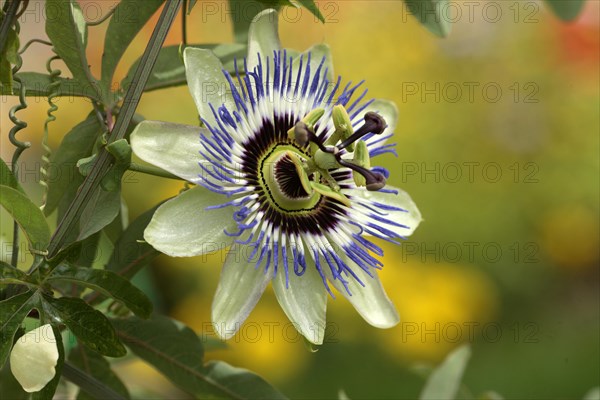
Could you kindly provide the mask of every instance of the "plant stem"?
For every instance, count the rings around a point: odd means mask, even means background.
[[[62,376],[78,386],[90,396],[96,399],[113,400],[125,400],[125,397],[115,391],[100,381],[69,363],[65,362],[62,368]]]
[[[182,0],[174,0],[166,2],[160,17],[133,77],[132,82],[124,98],[122,107],[108,141],[110,143],[123,138],[134,114],[140,98],[170,27],[181,5]],[[49,259],[57,255],[65,243],[68,234],[78,220],[81,213],[97,189],[102,179],[109,169],[115,158],[103,148],[99,154],[90,172],[82,184],[77,194],[64,215],[52,237],[47,250]]]
[[[2,54],[8,38],[8,33],[11,26],[14,25],[17,15],[17,11],[22,0],[12,0],[4,4],[7,6],[6,13],[3,20],[0,26],[0,54]]]
[[[85,21],[88,26],[96,26],[101,24],[109,18],[115,13],[116,7],[117,6],[113,6],[106,15],[102,17],[99,20],[92,22]]]
[[[183,47],[187,47],[187,0],[183,0],[182,15],[182,39]]]

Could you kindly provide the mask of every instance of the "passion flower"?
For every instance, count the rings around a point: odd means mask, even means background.
[[[224,339],[232,337],[249,314],[270,282],[284,311],[300,332],[312,343],[322,344],[324,334],[327,293],[334,297],[333,286],[347,298],[366,321],[377,327],[386,328],[398,324],[399,318],[376,273],[384,264],[376,257],[384,254],[373,238],[395,243],[414,232],[421,219],[418,209],[406,193],[386,184],[387,170],[372,166],[373,158],[384,153],[395,153],[394,145],[386,142],[392,137],[397,117],[395,104],[382,100],[365,100],[366,90],[358,92],[363,83],[342,85],[341,77],[334,80],[329,49],[323,45],[318,45],[295,57],[279,45],[276,10],[267,10],[257,16],[250,28],[249,54],[230,76],[210,50],[185,48],[184,59],[188,84],[204,126],[199,127],[144,120],[131,136],[132,149],[141,159],[154,164],[196,185],[158,208],[144,234],[145,240],[158,250],[172,256],[195,256],[230,246],[213,303],[212,314],[215,331]]]

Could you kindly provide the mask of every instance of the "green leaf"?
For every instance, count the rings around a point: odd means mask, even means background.
[[[81,215],[79,223],[79,233],[76,240],[79,241],[84,239],[99,231],[111,223],[119,213],[121,206],[121,198],[120,191],[106,191],[100,186],[96,188],[89,201],[85,206]]]
[[[144,90],[149,91],[186,84],[185,69],[183,62],[179,54],[179,46],[166,46],[161,49],[155,65]],[[238,43],[236,44],[221,44],[189,45],[188,47],[211,49],[223,64],[225,69],[231,73],[235,72],[234,63],[234,59],[242,60],[246,55],[247,45]],[[126,89],[131,83],[133,73],[139,63],[138,59],[131,67],[128,74],[121,83],[122,87]]]
[[[129,281],[110,271],[65,265],[61,265],[54,269],[50,276],[46,278],[46,282],[50,283],[57,282],[69,282],[93,289],[102,293],[121,302],[135,314],[144,318],[148,318],[152,311],[152,304],[143,292],[130,283]]]
[[[297,0],[298,2],[299,3],[307,9],[323,23],[325,23],[325,20],[317,5],[315,4],[314,0]]]
[[[187,15],[189,15],[197,2],[197,0],[190,0],[188,1],[187,10]]]
[[[0,56],[0,86],[8,92],[12,91],[13,85],[12,65],[18,64],[18,60],[19,38],[17,33],[13,27],[9,27],[3,52]],[[2,21],[4,13],[0,12],[0,21]]]
[[[5,367],[0,368],[0,392],[3,398],[13,400],[28,400],[30,395],[30,394],[24,391],[21,386],[15,378],[11,371],[8,363],[3,366]]]
[[[1,158],[0,160],[0,185],[8,186],[24,194],[26,194],[22,188],[12,172]]]
[[[452,351],[438,367],[432,372],[427,381],[423,390],[420,395],[420,400],[450,400],[455,399],[460,386],[463,374],[471,355],[471,351],[469,345],[463,345]]]
[[[29,242],[31,248],[40,251],[45,250],[48,245],[50,238],[50,231],[46,220],[40,209],[24,194],[8,186],[0,185],[0,203],[8,212],[24,232]]]
[[[213,380],[219,384],[222,388],[226,388],[226,391],[216,390],[210,393],[217,395],[227,395],[233,398],[262,399],[285,399],[285,396],[259,376],[245,369],[234,367],[222,361],[210,361],[205,368],[205,372],[208,378]]]
[[[432,33],[440,37],[445,37],[450,33],[451,25],[449,21],[445,16],[444,11],[447,10],[449,0],[405,0],[406,5],[412,14]]]
[[[79,185],[72,184],[77,178],[80,182],[84,179],[80,176],[77,166],[77,161],[90,155],[93,149],[97,137],[102,133],[102,129],[95,115],[90,114],[86,119],[75,126],[64,137],[59,147],[52,156],[50,165],[48,179],[49,187],[44,211],[47,216],[54,211],[64,197],[68,197],[73,196]]]
[[[60,329],[54,325],[52,325],[53,332],[56,339],[56,343],[59,354],[59,358],[57,364],[55,368],[56,374],[52,380],[46,384],[46,386],[41,390],[32,394],[31,400],[53,400],[55,393],[62,375],[62,368],[64,364],[65,360],[65,353],[62,340]]]
[[[13,344],[15,334],[25,318],[34,307],[35,309],[39,297],[35,291],[28,291],[2,301],[0,301],[0,367],[4,364]]]
[[[133,80],[136,84],[130,86],[126,93],[117,119],[110,135],[109,142],[115,141],[124,138],[135,114],[136,109],[149,76],[157,58],[159,50],[164,43],[169,29],[179,10],[182,0],[173,0],[165,4],[143,56],[138,68],[136,69]],[[84,180],[72,202],[67,209],[51,239],[47,252],[47,257],[53,259],[64,247],[74,226],[78,223],[86,205],[100,185],[102,179],[111,166],[113,159],[108,152],[103,149],[99,152],[98,160],[89,176]]]
[[[20,72],[14,75],[19,78],[21,82],[17,81],[13,82],[13,93],[19,93],[22,84],[25,88],[25,96],[47,97],[51,92],[50,87],[52,80],[49,75],[36,72]],[[73,79],[57,77],[56,80],[60,83],[55,91],[59,97],[86,97],[100,101],[100,98],[95,87],[91,84],[87,82],[83,82]],[[0,94],[5,95],[12,95],[12,92],[1,86]]]
[[[156,316],[149,320],[142,320],[135,318],[112,320],[119,336],[136,355],[152,365],[179,387],[199,398],[203,398],[211,396],[222,398],[244,399],[249,398],[280,399],[286,398],[261,378],[245,370],[232,367],[224,363],[210,363],[205,367],[203,363],[203,348],[202,343],[196,334],[190,329],[164,317]]]
[[[49,296],[44,295],[44,310],[57,321],[67,326],[70,330],[81,342],[91,349],[110,357],[120,357],[126,355],[126,350],[119,341],[113,327],[109,321],[100,311],[96,310],[79,298],[70,298],[64,297],[56,299]]]
[[[90,350],[84,346],[79,345],[69,353],[69,361],[81,370],[94,377],[127,399],[131,398],[130,397],[127,389],[121,380],[112,370],[108,361],[103,356],[96,352]],[[90,400],[94,399],[81,389],[76,400]]]
[[[150,18],[158,9],[164,1],[162,0],[123,0],[115,7],[115,12],[109,23],[106,34],[104,44],[104,50],[102,58],[102,71],[100,83],[104,93],[108,93],[111,89],[112,79],[116,68],[121,58],[130,44],[137,34]]]
[[[0,284],[16,284],[25,285],[30,283],[34,283],[30,277],[24,272],[4,262],[0,261]]]
[[[112,154],[115,159],[114,163],[100,184],[104,190],[111,191],[115,191],[120,189],[122,176],[128,169],[131,163],[132,149],[126,139],[120,139],[111,143],[106,146],[107,151]]]
[[[14,83],[12,71],[12,67],[7,58],[3,57],[0,60],[0,89],[2,94],[13,95]]]
[[[131,223],[119,238],[115,244],[114,250],[107,264],[106,269],[117,273],[125,278],[131,278],[142,268],[146,265],[160,253],[143,240],[143,233],[159,205],[141,215]]]
[[[141,358],[153,365],[176,383],[185,387],[189,379],[193,376],[193,371],[202,369],[204,350],[200,340],[193,330],[169,318],[157,315],[153,315],[148,321],[135,317],[124,319],[113,319],[112,322],[117,332],[118,337],[136,354]]]
[[[45,3],[46,21],[46,32],[53,44],[54,50],[63,60],[68,67],[75,79],[82,82],[89,82],[95,87],[97,93],[96,81],[90,72],[86,56],[87,36],[87,26],[81,9],[77,2],[72,0],[47,0]]]
[[[584,395],[583,400],[600,400],[600,386],[599,388],[598,386],[591,389]]]
[[[575,19],[580,13],[582,11],[585,0],[545,0],[546,3],[553,12],[557,16],[564,21],[571,21]]]
[[[231,19],[233,24],[234,38],[237,43],[248,43],[248,33],[250,24],[255,16],[262,11],[266,9],[274,7],[273,1],[266,5],[263,1],[247,0],[229,0],[230,11]]]

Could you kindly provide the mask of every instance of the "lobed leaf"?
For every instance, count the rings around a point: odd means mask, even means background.
[[[24,272],[0,260],[0,284],[15,284],[26,285],[32,283],[32,279]]]
[[[116,374],[112,370],[109,362],[100,354],[89,349],[84,346],[78,345],[69,354],[68,360],[76,367],[97,379],[121,395],[126,399],[130,398],[127,388]],[[93,398],[82,390],[80,390],[76,400],[91,400]]]
[[[14,377],[10,368],[8,362],[4,367],[0,367],[0,392],[5,399],[16,400],[29,400],[30,394],[24,391],[22,387]]]
[[[203,345],[197,335],[188,327],[182,326],[167,318],[159,316],[155,316],[148,320],[141,320],[137,318],[119,319],[113,321],[119,337],[136,355],[152,365],[179,387],[199,398],[212,397],[238,399],[262,398],[267,399],[285,399],[283,395],[258,376],[246,370],[236,368],[220,362],[203,365]]]
[[[90,306],[84,301],[78,298],[70,298],[64,297],[56,299],[46,295],[43,295],[43,304],[45,311],[57,321],[64,324],[82,343],[91,349],[110,357],[120,357],[126,355],[126,350],[118,339],[114,329],[109,321],[100,311],[96,310]]]
[[[127,280],[118,275],[113,272],[104,270],[81,267],[63,264],[54,269],[45,281],[49,283],[58,282],[69,282],[96,290],[123,303],[128,308],[137,315],[144,318],[148,318],[152,311],[152,304],[145,294]]]
[[[30,311],[37,306],[39,297],[36,291],[29,291],[9,298],[0,302],[0,367],[3,366],[12,347],[15,335],[21,324]]]

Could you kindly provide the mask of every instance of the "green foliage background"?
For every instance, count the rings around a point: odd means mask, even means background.
[[[209,309],[224,255],[177,260],[159,256],[133,280],[148,296],[157,311],[181,320],[205,338],[206,359],[223,360],[255,371],[292,398],[336,397],[341,388],[351,398],[415,398],[421,392],[429,366],[439,363],[450,350],[465,342],[472,342],[472,355],[464,376],[463,397],[494,390],[507,398],[580,398],[600,381],[599,290],[599,83],[599,3],[588,1],[578,19],[565,26],[548,10],[553,9],[569,21],[584,2],[548,1],[550,8],[528,2],[480,2],[471,9],[457,1],[462,16],[446,26],[421,18],[440,39],[424,29],[408,12],[416,7],[386,0],[320,3],[324,25],[305,9],[284,8],[279,21],[283,45],[300,50],[322,40],[331,46],[337,74],[354,81],[365,79],[371,96],[393,99],[401,110],[396,138],[399,158],[385,157],[382,164],[392,171],[391,183],[410,192],[426,218],[418,232],[400,248],[387,246],[382,280],[404,319],[397,328],[380,332],[364,323],[342,299],[330,302],[328,342],[315,353],[308,352],[298,337],[283,329],[287,321],[271,293],[265,296],[240,333],[223,348],[211,338]],[[87,38],[87,63],[65,59],[75,77],[100,76],[98,100],[112,103],[107,87],[124,89],[133,74],[130,67],[144,50],[157,19],[155,14],[134,39],[131,48],[110,50],[124,59],[114,66],[114,79],[106,75],[101,53],[107,23],[91,28]],[[75,97],[60,97],[48,140],[54,157],[71,157],[65,151],[87,157],[97,144],[82,138],[99,136],[91,101]],[[196,124],[196,109],[184,86],[160,89],[180,82],[174,73],[160,79],[152,75],[149,82],[155,90],[144,94],[136,113],[145,118]],[[17,115],[30,125],[18,135],[34,145],[22,155],[20,183],[38,205],[43,193],[37,170],[45,149],[40,145],[48,106],[44,97],[30,97],[28,108]],[[182,188],[180,183],[128,171],[122,180],[122,193],[129,210],[115,210],[132,221]],[[189,13],[187,30],[189,43],[210,44],[232,42],[245,31],[231,32],[231,16],[221,2],[200,2]],[[186,396],[139,361],[115,359],[113,365],[134,396]],[[117,241],[109,229],[99,237],[99,257],[87,263],[115,271],[118,263],[111,256],[112,248],[135,243],[131,237]],[[10,160],[13,150],[6,137],[13,124],[5,117],[18,98],[4,95],[1,102],[2,160]],[[178,17],[168,36],[160,64],[169,69],[181,42],[181,21]],[[23,54],[24,71],[47,72],[41,66],[52,54],[45,46]],[[2,209],[2,261],[9,262],[12,221]],[[21,24],[20,43],[43,35],[43,24],[36,24],[32,17]],[[243,45],[215,49],[228,61],[245,53]],[[60,194],[70,183],[62,180],[63,187],[51,188],[48,199],[61,213]],[[20,196],[20,188],[3,181],[2,201]],[[229,373],[213,366],[204,367],[201,359],[189,361],[203,373]],[[105,381],[114,383],[101,358],[95,359]],[[49,241],[43,230],[31,233],[43,245]],[[149,1],[146,9],[135,10],[141,16],[155,11]],[[19,264],[26,270],[32,259],[23,256]],[[80,2],[83,15],[92,11],[88,3]],[[57,61],[55,65],[68,77],[67,66]],[[178,385],[192,395],[199,388]],[[71,144],[57,151],[64,136]],[[139,316],[150,312],[147,306],[136,312]],[[135,322],[119,331],[131,333]],[[152,250],[135,247],[136,255]],[[80,365],[75,351],[72,363]],[[461,335],[456,341],[456,325]]]

